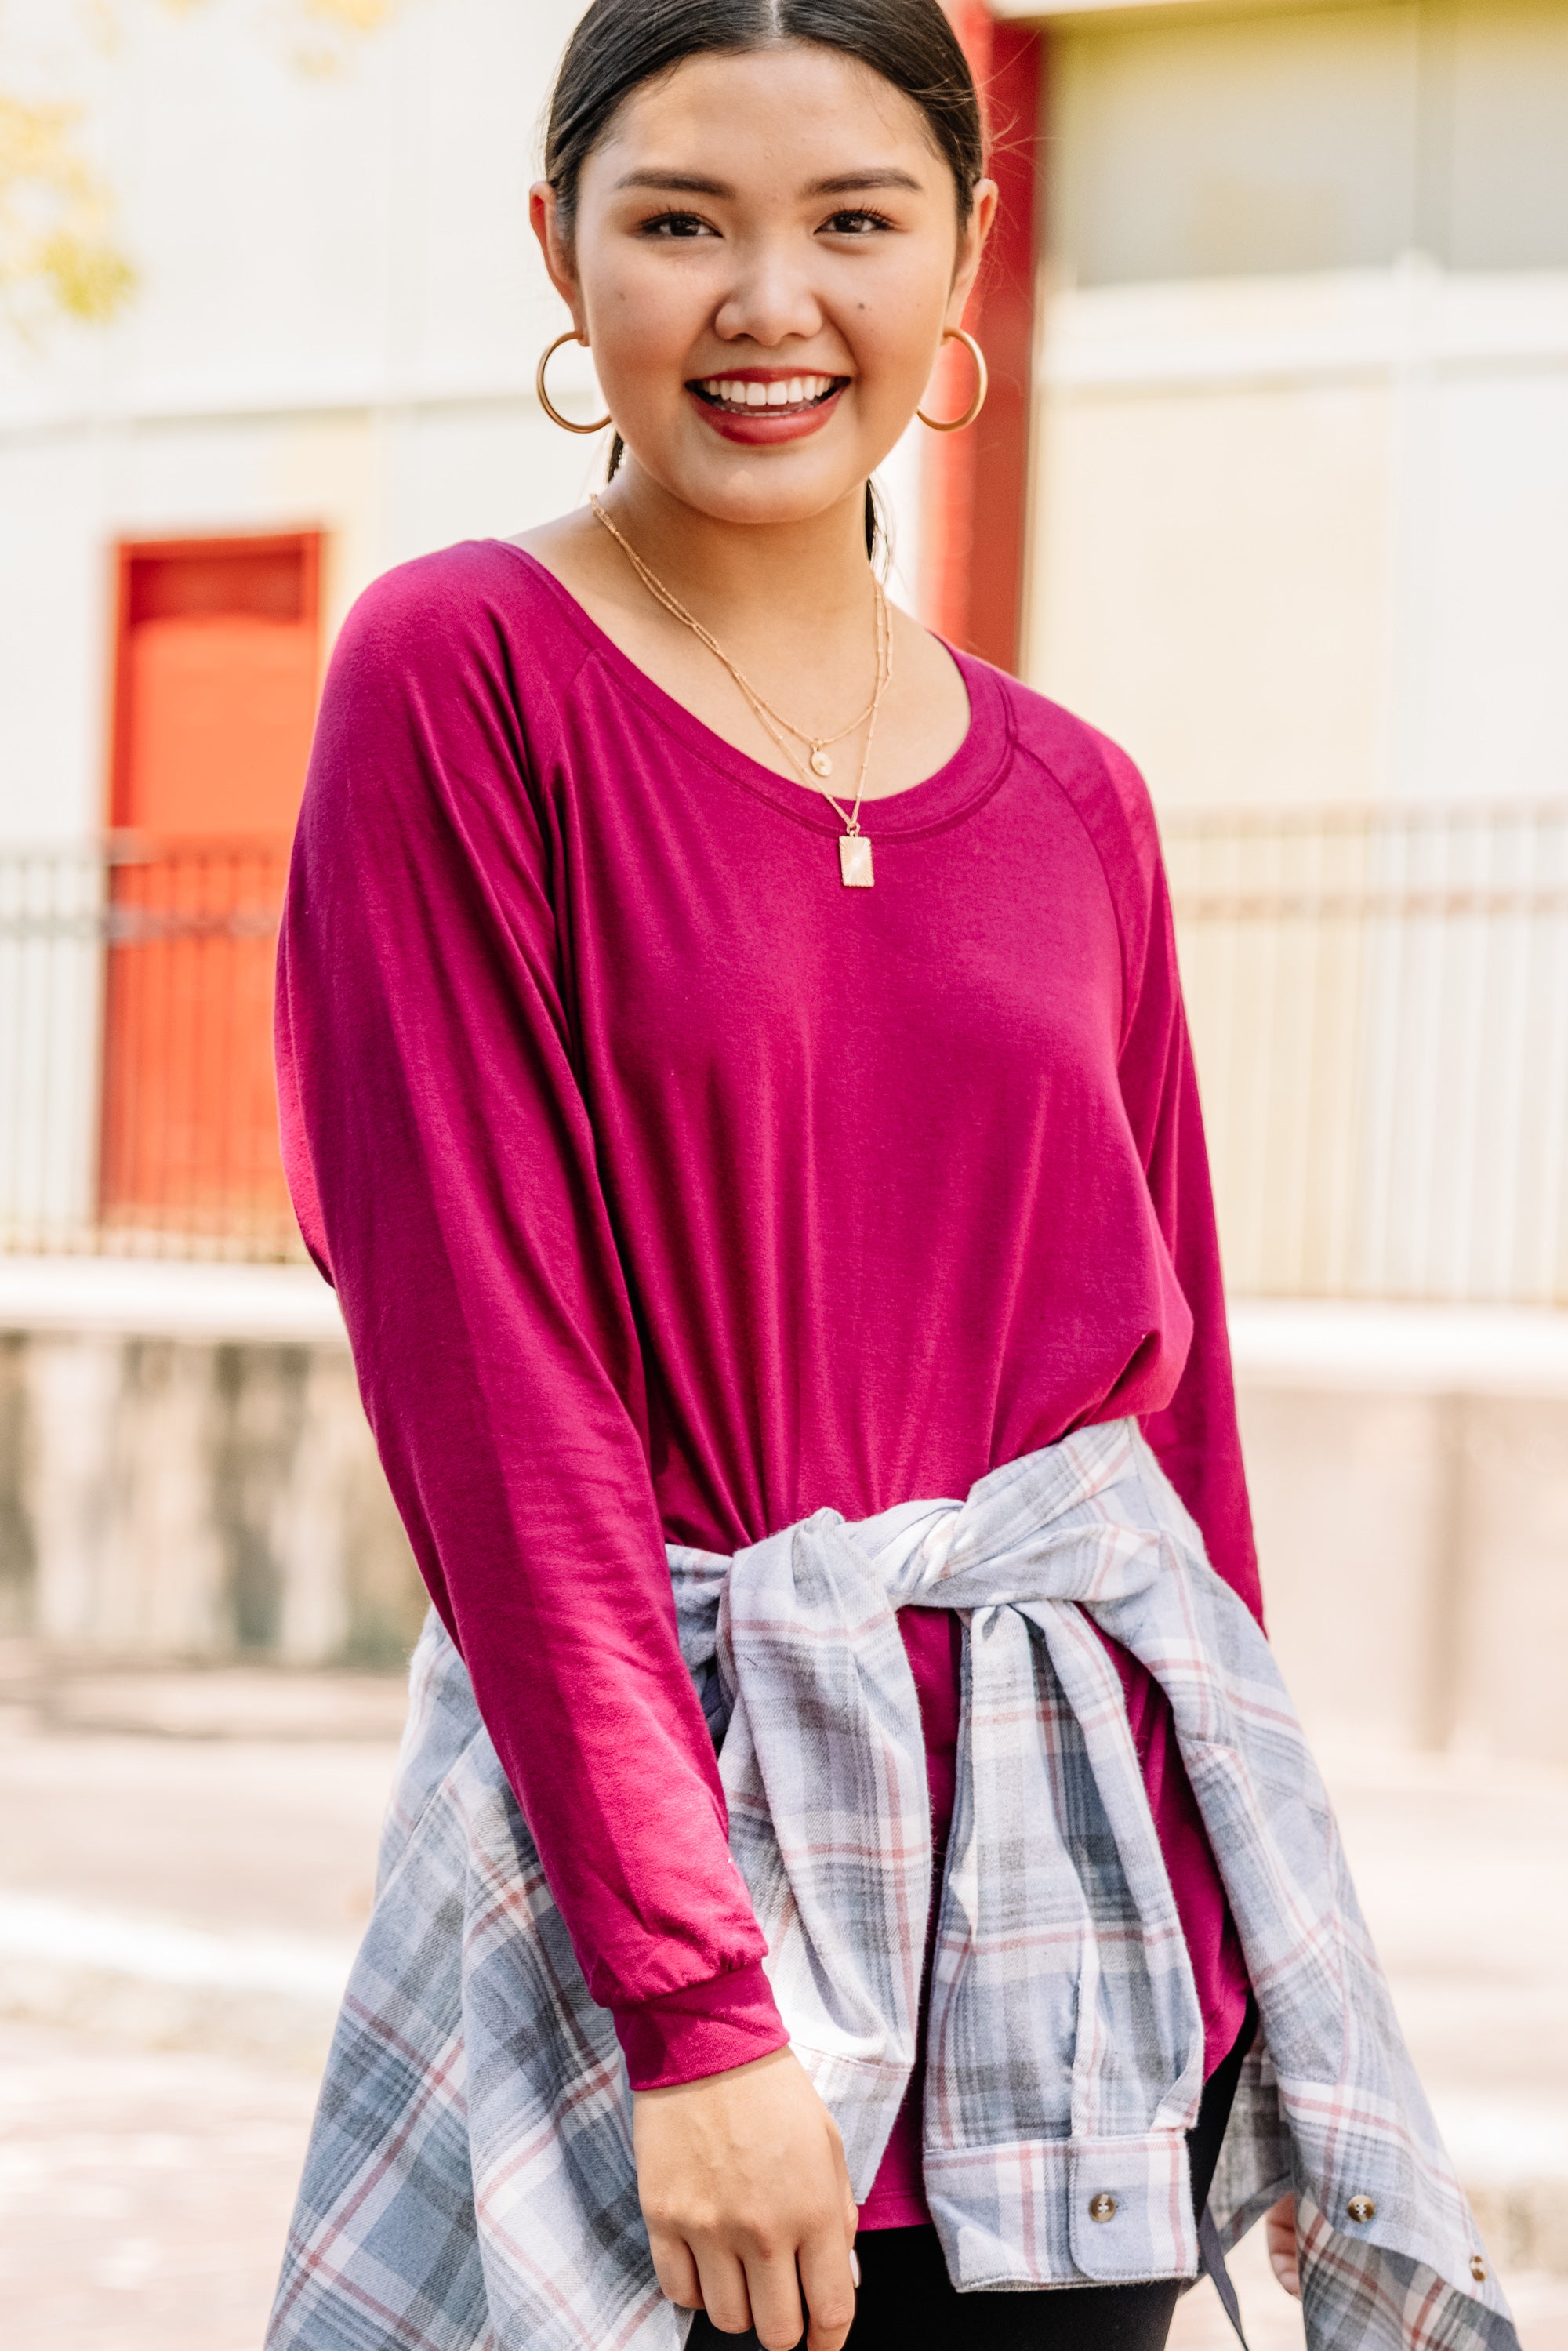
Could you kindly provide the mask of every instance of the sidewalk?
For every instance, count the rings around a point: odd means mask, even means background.
[[[336,1995],[370,1897],[377,1829],[393,1761],[402,1694],[395,1679],[265,1670],[45,1677],[26,1649],[0,1650],[0,2298],[7,2351],[257,2351]],[[1433,2100],[1512,2294],[1528,2351],[1568,2351],[1568,1773],[1342,1750],[1324,1754],[1364,1899]],[[1256,2232],[1234,2262],[1252,2351],[1290,2351],[1301,2341],[1298,2310],[1274,2286]],[[1173,2339],[1177,2351],[1228,2351],[1229,2335],[1206,2284],[1183,2302]]]

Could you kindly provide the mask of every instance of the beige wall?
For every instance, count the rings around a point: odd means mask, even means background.
[[[1213,22],[1103,13],[1057,28],[1051,44],[1049,265],[1042,319],[1028,647],[1030,679],[1125,739],[1166,801],[1319,799],[1380,794],[1512,797],[1568,789],[1568,701],[1555,684],[1568,618],[1568,4],[1468,0],[1411,5],[1236,13]]]

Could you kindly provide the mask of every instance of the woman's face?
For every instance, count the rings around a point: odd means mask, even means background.
[[[958,322],[995,204],[993,185],[982,183],[968,225],[959,231],[953,176],[915,104],[868,69],[824,47],[799,46],[747,53],[699,55],[630,97],[583,165],[571,243],[559,235],[552,192],[542,183],[533,193],[534,221],[554,280],[588,341],[615,423],[640,465],[672,495],[716,518],[758,524],[807,519],[856,492],[904,431],[925,389],[944,326]]]

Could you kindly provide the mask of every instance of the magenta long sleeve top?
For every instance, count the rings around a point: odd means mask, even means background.
[[[277,1040],[285,1160],[307,1244],[339,1293],[380,1456],[435,1605],[457,1645],[594,1997],[611,2011],[636,2087],[724,2070],[783,2043],[758,1928],[730,1856],[715,1753],[677,1646],[665,1541],[728,1552],[831,1504],[854,1520],[912,1498],[960,1496],[984,1473],[1086,1424],[1136,1415],[1226,1580],[1259,1612],[1205,1148],[1155,829],[1145,788],[1124,755],[1065,711],[978,662],[960,659],[972,719],[960,749],[931,778],[867,808],[875,888],[841,886],[831,810],[716,737],[629,661],[542,566],[511,544],[485,540],[420,559],[377,581],[351,612],[330,664],[295,852],[280,950]],[[1124,1653],[1116,1658],[1194,1967],[1212,2066],[1236,2038],[1247,1997],[1240,1956],[1161,1694]],[[946,1831],[958,1716],[956,1624],[946,1611],[901,1616],[925,1722],[937,1844]],[[901,2120],[865,2223],[923,2218],[914,2110]]]

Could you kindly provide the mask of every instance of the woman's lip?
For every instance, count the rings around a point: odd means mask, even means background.
[[[846,381],[810,406],[791,411],[758,407],[743,410],[721,408],[702,397],[689,383],[686,388],[691,404],[703,420],[725,440],[760,446],[808,436],[821,428],[834,412],[848,384]],[[737,373],[732,380],[743,380]]]

